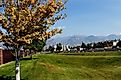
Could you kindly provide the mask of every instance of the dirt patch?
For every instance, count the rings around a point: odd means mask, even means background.
[[[55,65],[48,63],[39,63],[46,68],[48,68],[46,69],[50,72],[54,72],[52,73],[57,72],[62,72],[64,70],[62,68],[56,65]]]

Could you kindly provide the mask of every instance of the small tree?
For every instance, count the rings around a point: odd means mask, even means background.
[[[20,64],[18,54],[19,49],[20,51],[21,46],[29,44],[31,44],[32,40],[34,39],[45,40],[57,34],[57,33],[61,33],[62,30],[57,28],[52,30],[49,30],[51,26],[55,24],[58,20],[66,18],[65,17],[65,15],[61,14],[58,13],[64,9],[64,5],[66,1],[58,0],[5,0],[3,6],[4,4],[4,13],[2,15],[2,21],[0,21],[2,25],[2,27],[1,25],[2,30],[0,30],[0,40],[5,43],[14,48],[16,53],[16,80],[20,80]]]
[[[83,42],[82,41],[81,48],[87,48],[86,44]]]
[[[53,46],[49,46],[48,51],[50,51],[52,54],[54,51],[54,44]]]
[[[35,38],[32,42],[33,47],[35,51],[41,52],[43,48],[46,44],[46,40],[40,40],[36,39],[35,41]]]
[[[30,56],[32,59],[32,51],[33,49],[36,54],[36,51],[40,52],[40,50],[41,52],[46,43],[46,40],[33,39],[31,44],[26,45],[25,44],[23,48],[25,49],[29,49]]]
[[[62,45],[63,44],[59,43],[55,45],[57,45],[57,51],[59,51],[59,53],[62,48]]]

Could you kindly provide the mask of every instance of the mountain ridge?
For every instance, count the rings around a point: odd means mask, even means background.
[[[121,35],[111,34],[110,35],[104,36],[99,36],[91,35],[87,36],[81,35],[76,35],[64,37],[55,37],[48,40],[47,39],[47,43],[45,44],[50,45],[54,45],[58,43],[61,43],[65,45],[67,44],[70,45],[75,45],[83,43],[81,42],[89,43],[94,42],[98,42],[102,41],[109,40],[121,39]]]

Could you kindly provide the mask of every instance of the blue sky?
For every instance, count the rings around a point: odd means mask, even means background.
[[[80,35],[101,35],[116,34],[120,34],[121,32],[121,0],[68,0],[68,4],[67,2],[66,7],[68,9],[64,10],[65,14],[66,12],[68,16],[65,20],[62,20],[55,24],[53,27],[63,27],[63,33],[59,36],[63,36]],[[2,8],[0,8],[0,13],[2,10]]]
[[[78,35],[101,35],[116,34],[120,34],[121,32],[121,0],[68,0],[68,4],[67,2],[66,7],[67,9],[64,11],[66,12],[68,16],[65,20],[61,21],[60,21],[54,26],[59,26],[64,27],[63,32],[61,35],[61,36]]]

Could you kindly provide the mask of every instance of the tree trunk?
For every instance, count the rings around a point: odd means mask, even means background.
[[[16,49],[16,61],[15,65],[16,69],[15,72],[16,80],[20,80],[20,61],[18,51],[19,53],[19,49]]]
[[[30,59],[32,59],[32,50],[30,48]]]

